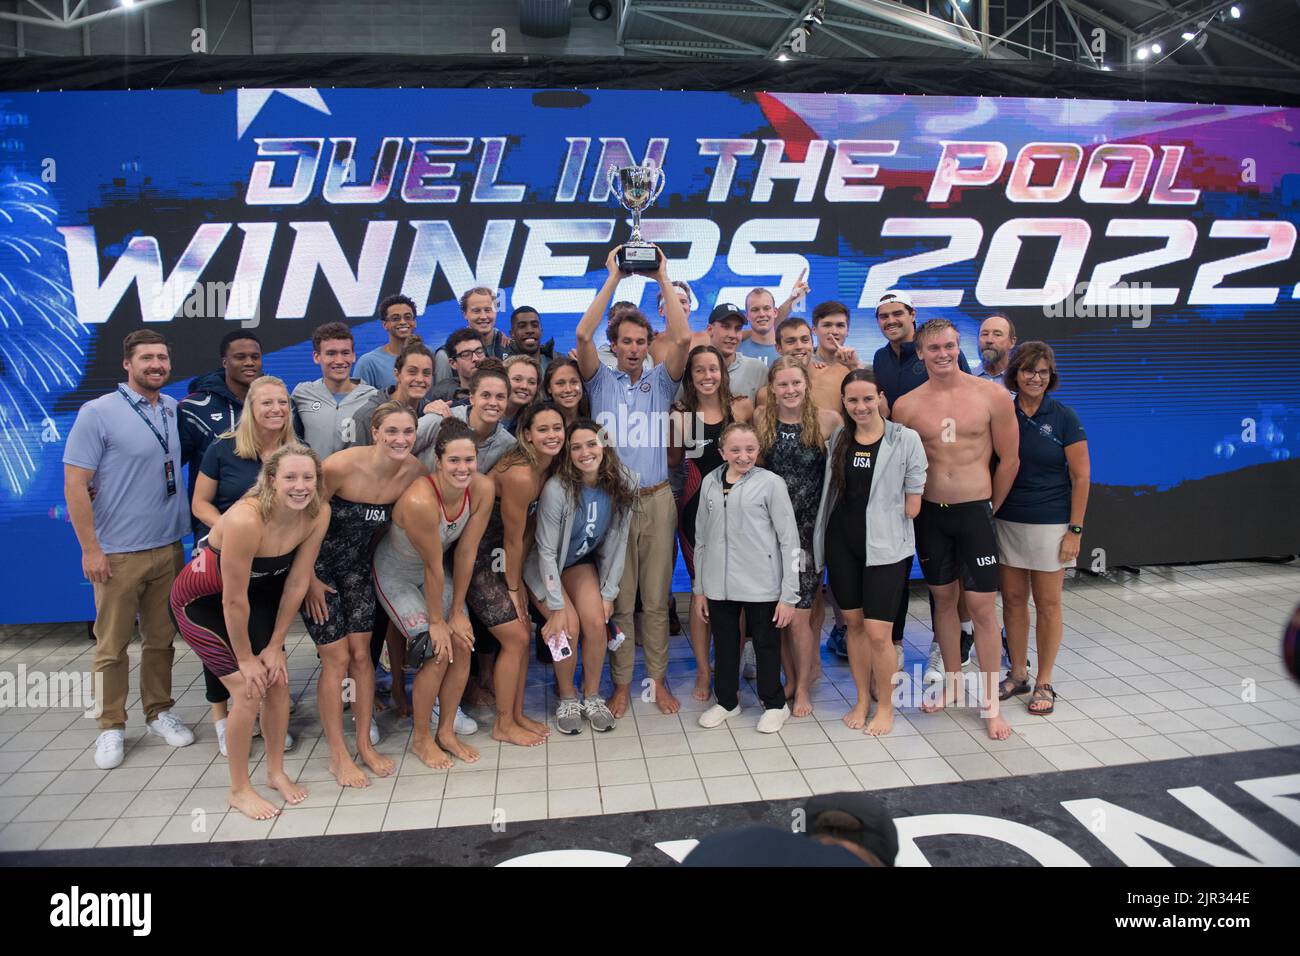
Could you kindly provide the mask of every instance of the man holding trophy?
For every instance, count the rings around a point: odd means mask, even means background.
[[[669,412],[684,372],[691,336],[686,314],[668,277],[666,258],[658,247],[641,239],[639,218],[663,188],[663,172],[650,164],[619,169],[610,167],[611,187],[616,198],[632,213],[633,227],[631,240],[611,251],[607,259],[608,277],[577,326],[577,361],[591,404],[592,416],[604,429],[623,462],[640,476],[639,508],[633,515],[618,598],[613,605],[613,621],[628,637],[612,655],[611,672],[615,688],[607,704],[614,717],[622,717],[628,710],[635,658],[636,632],[633,618],[638,590],[641,596],[642,643],[647,673],[653,683],[653,699],[662,713],[676,713],[680,705],[667,686],[668,640],[668,608],[671,597],[676,510],[668,478],[667,453]],[[611,320],[607,334],[618,365],[612,369],[600,362],[593,337],[620,281],[635,271],[654,277],[665,304],[669,346],[661,363],[646,371],[643,364],[650,342],[650,323],[639,310],[624,310]]]

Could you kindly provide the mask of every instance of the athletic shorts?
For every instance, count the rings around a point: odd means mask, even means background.
[[[947,505],[923,500],[914,524],[917,552],[920,558],[922,572],[928,584],[938,586],[949,584],[966,574],[970,577],[966,582],[967,590],[978,593],[996,592],[999,588],[998,547],[990,501],[984,500]]]

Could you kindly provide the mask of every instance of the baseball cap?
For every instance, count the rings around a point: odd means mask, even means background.
[[[709,325],[721,321],[737,320],[743,325],[747,320],[746,313],[734,304],[728,303],[720,303],[711,311],[708,321]]]
[[[805,804],[808,836],[815,836],[823,832],[859,845],[870,851],[887,866],[893,866],[898,850],[897,828],[883,804],[865,793],[843,792],[816,796]],[[819,827],[818,818],[831,811],[856,821],[857,827],[827,822]]]
[[[876,308],[888,302],[897,302],[915,311],[915,308],[909,293],[901,290],[887,290],[881,296]]]

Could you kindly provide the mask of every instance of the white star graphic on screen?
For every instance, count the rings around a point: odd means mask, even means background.
[[[273,94],[280,93],[324,114],[331,115],[330,111],[316,88],[276,88],[274,89],[241,89],[237,91],[237,140],[242,137],[265,104]]]

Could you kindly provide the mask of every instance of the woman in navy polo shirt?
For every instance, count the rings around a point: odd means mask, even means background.
[[[1078,556],[1090,481],[1090,466],[1085,433],[1074,411],[1048,395],[1059,383],[1053,349],[1041,341],[1023,342],[1013,353],[1003,379],[1007,388],[1013,392],[1020,431],[1020,467],[1012,487],[994,519],[1000,552],[1000,586],[1011,669],[999,688],[1001,700],[1029,691],[1028,662],[1029,599],[1032,594],[1037,617],[1038,672],[1028,707],[1030,714],[1047,715],[1054,711],[1053,667],[1062,639],[1062,591],[1065,567],[1073,566]]]

